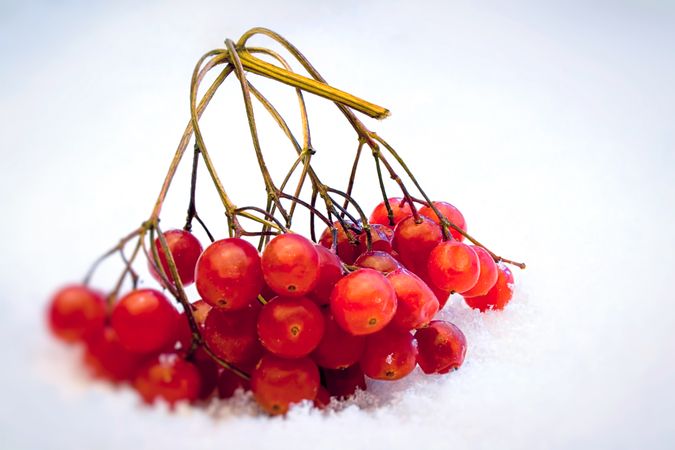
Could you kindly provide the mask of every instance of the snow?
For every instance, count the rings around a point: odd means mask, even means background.
[[[43,448],[363,448],[671,448],[675,439],[675,319],[672,284],[675,264],[675,174],[674,7],[666,2],[518,2],[514,4],[458,2],[313,2],[311,8],[299,1],[265,3],[254,0],[243,5],[218,2],[156,2],[2,4],[0,18],[0,119],[3,258],[0,273],[2,358],[0,416],[0,441],[6,449]],[[392,109],[390,119],[366,124],[393,143],[433,197],[453,202],[465,213],[470,231],[501,254],[528,262],[526,271],[514,270],[516,297],[505,311],[479,314],[454,297],[441,314],[464,330],[469,346],[464,367],[446,376],[424,376],[419,370],[397,383],[373,383],[354,400],[323,413],[301,404],[285,418],[266,418],[245,395],[201,409],[144,407],[129,388],[114,389],[83,377],[77,351],[63,347],[45,335],[43,308],[54,287],[82,276],[94,258],[147,217],[187,118],[187,82],[198,55],[258,23],[275,29],[299,46],[332,84]],[[239,206],[263,202],[239,93],[229,79],[223,96],[204,117],[206,139],[226,186]],[[328,182],[343,188],[356,142],[336,112],[309,96],[317,169]],[[276,178],[295,158],[269,121],[261,120],[263,149]],[[163,217],[164,227],[181,226],[187,201],[188,165],[179,172]],[[225,233],[218,201],[202,172],[198,209],[220,234]],[[379,200],[371,161],[366,158],[359,172],[356,195],[367,210]],[[285,114],[294,114],[296,105],[288,91],[256,79]],[[96,276],[96,284],[111,283],[119,266],[112,264]]]

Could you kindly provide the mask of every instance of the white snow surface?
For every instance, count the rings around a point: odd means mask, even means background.
[[[0,338],[1,352],[0,448],[11,449],[327,448],[331,449],[672,448],[675,442],[675,323],[673,283],[675,276],[675,89],[675,5],[663,1],[578,2],[408,2],[267,2],[253,0],[246,2],[3,2],[0,6],[0,99],[2,242]],[[80,279],[91,261],[147,217],[188,116],[188,81],[197,56],[255,25],[270,26],[296,44],[332,84],[392,109],[386,121],[365,123],[396,146],[433,198],[451,201],[465,213],[470,231],[501,254],[529,263],[525,272],[515,269],[516,295],[505,311],[480,314],[453,297],[440,316],[457,324],[466,334],[469,348],[463,368],[446,376],[425,376],[418,370],[400,382],[370,384],[368,391],[323,413],[301,404],[282,419],[263,416],[247,396],[198,408],[183,405],[173,414],[164,407],[144,407],[130,388],[114,389],[84,377],[77,352],[52,340],[44,329],[44,309],[50,293],[62,283]],[[241,102],[234,80],[203,119],[207,144],[237,205],[264,203]],[[308,95],[317,171],[331,184],[344,188],[356,142],[338,112]],[[277,180],[294,159],[291,149],[259,108],[265,155]],[[181,227],[188,198],[189,163],[180,169],[163,214],[163,227]],[[225,233],[219,202],[202,171],[198,209],[221,237]],[[365,157],[354,193],[368,211],[380,198],[371,160]],[[298,130],[296,103],[287,90],[255,78]],[[120,266],[111,264],[96,277],[95,284],[110,287]]]

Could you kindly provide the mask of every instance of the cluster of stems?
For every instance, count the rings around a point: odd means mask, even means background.
[[[391,224],[394,225],[393,212],[385,185],[385,172],[399,187],[404,202],[408,203],[416,220],[421,221],[416,205],[430,206],[439,218],[445,239],[452,239],[449,229],[454,229],[471,242],[486,249],[494,259],[523,268],[525,264],[515,262],[497,255],[449,220],[438,210],[396,150],[380,136],[369,130],[357,116],[354,111],[379,119],[389,116],[388,110],[330,86],[299,50],[279,34],[264,28],[254,28],[244,33],[236,43],[228,39],[223,49],[212,50],[201,57],[194,68],[190,90],[190,119],[180,140],[150,217],[95,262],[85,278],[87,285],[100,262],[115,254],[121,254],[124,269],[108,297],[110,307],[114,304],[126,279],[130,279],[135,289],[139,278],[132,265],[141,251],[161,278],[163,286],[176,298],[184,310],[192,332],[192,342],[188,359],[199,346],[223,367],[246,379],[249,375],[213,353],[204,342],[160,225],[160,213],[177,169],[194,137],[190,197],[184,229],[190,231],[195,219],[213,242],[215,238],[198,214],[195,199],[199,162],[203,162],[223,204],[229,237],[259,237],[257,250],[261,251],[274,235],[290,232],[294,215],[298,206],[309,209],[311,240],[318,241],[315,226],[317,218],[333,231],[333,245],[337,243],[338,227],[342,228],[350,240],[365,232],[367,250],[370,250],[372,238],[367,216],[352,196],[357,171],[364,148],[368,148],[374,160],[379,187]],[[220,86],[232,73],[236,77],[242,93],[252,142],[268,199],[264,208],[253,206],[237,207],[226,191],[211,158],[200,128],[199,120]],[[312,93],[334,103],[357,135],[357,147],[346,191],[338,190],[323,183],[311,165],[313,150],[304,92]],[[261,104],[283,131],[298,156],[279,185],[273,181],[263,156],[253,106],[254,99]],[[269,100],[256,88],[248,77],[249,72],[289,85],[295,89],[301,118],[302,138],[298,140],[282,116]],[[284,48],[303,68],[309,76],[296,73],[282,55],[268,48],[248,46],[249,39],[257,35],[266,36]],[[206,75],[217,67],[220,71],[202,96],[198,99],[199,88]],[[412,196],[396,169],[403,171],[422,198]],[[166,273],[159,259],[155,238],[160,242],[170,273]],[[240,222],[241,217],[257,223],[260,228],[246,231]],[[308,181],[311,187],[310,200],[305,202],[300,196]],[[300,171],[296,187],[288,186],[296,171]],[[267,62],[257,56],[267,57],[275,63]],[[124,251],[133,247],[128,257]]]

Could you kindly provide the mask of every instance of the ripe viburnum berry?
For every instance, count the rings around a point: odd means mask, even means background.
[[[358,236],[353,230],[349,228],[345,231],[340,222],[336,221],[333,225],[337,237],[336,248],[336,252],[339,258],[347,264],[352,264],[361,253],[363,249],[361,246]],[[328,226],[320,236],[319,242],[323,247],[333,249],[333,230]],[[345,220],[347,227],[355,225],[350,222]]]
[[[139,289],[133,291],[121,298],[114,308],[111,315],[111,325],[117,334],[122,345],[130,351],[141,353],[149,353],[159,351],[166,348],[177,341],[179,329],[179,313],[162,293],[153,289]]]
[[[392,286],[382,274],[372,269],[358,269],[337,282],[331,294],[331,310],[336,321],[342,328],[354,335],[372,334],[384,328],[392,319],[396,311],[396,295]]]
[[[84,360],[93,375],[97,377],[107,379],[113,382],[120,382],[130,380],[140,366],[144,361],[147,355],[131,352],[122,346],[115,331],[112,327],[108,326],[88,336],[86,342],[86,350],[84,354]]]
[[[401,264],[389,253],[381,251],[370,251],[362,253],[357,259],[354,264],[358,267],[374,269],[384,274],[389,273],[401,267]]]
[[[227,238],[213,243],[204,250],[197,263],[195,275],[197,289],[203,300],[215,307],[225,310],[235,310],[244,308],[255,301],[263,286],[263,279],[260,258],[256,249],[251,243],[239,238]]]
[[[370,224],[371,242],[371,250],[391,253],[393,249],[392,247],[393,231],[390,227],[379,224]],[[360,249],[364,250],[367,249],[367,234],[364,230],[359,236]]]
[[[439,211],[442,214],[452,223],[465,232],[467,229],[465,220],[461,212],[455,207],[449,203],[440,201],[436,201],[432,203]],[[423,215],[430,218],[438,224],[440,224],[440,220],[431,207],[425,206],[419,209],[419,214]],[[456,230],[450,227],[449,230],[454,240],[462,241],[465,237]]]
[[[429,323],[437,312],[439,308],[439,304],[437,298],[424,281],[411,272],[401,268],[389,274],[387,278],[395,290],[397,298],[397,308],[396,312],[389,326],[404,331],[419,328]]]
[[[369,222],[372,224],[380,224],[388,226],[394,226],[404,219],[412,215],[410,205],[401,198],[389,198],[388,200],[393,213],[393,223],[390,223],[386,206],[384,201],[377,205],[370,216]]]
[[[313,401],[316,397],[320,386],[319,370],[313,361],[309,358],[287,359],[270,354],[265,354],[260,360],[251,374],[251,387],[256,400],[264,410],[271,414],[283,414],[287,412],[290,405],[305,400]]]
[[[201,383],[199,371],[192,363],[186,361],[174,353],[160,355],[150,360],[140,369],[135,378],[133,385],[146,403],[152,403],[160,398],[172,406],[179,401],[194,401],[199,397]]]
[[[319,275],[319,255],[311,241],[298,234],[283,234],[272,239],[263,252],[261,261],[264,278],[267,285],[278,294],[284,296],[303,296],[309,293],[317,283]]]
[[[396,226],[392,243],[394,248],[400,254],[400,259],[408,269],[415,271],[426,263],[429,253],[442,241],[442,231],[440,227],[430,219],[424,216],[420,216],[420,223],[416,222],[415,218],[412,216],[403,220]]]
[[[338,325],[329,310],[324,310],[323,313],[325,326],[323,336],[319,344],[312,354],[312,357],[319,366],[330,369],[341,369],[355,364],[359,359],[363,351],[365,344],[365,336],[353,336]]]
[[[173,259],[180,279],[183,285],[188,285],[194,282],[195,269],[198,259],[202,252],[202,246],[196,237],[191,233],[184,230],[176,229],[167,231],[163,233],[165,240]],[[166,256],[161,245],[160,239],[156,238],[154,244],[157,250],[160,261],[165,274],[168,280],[174,282]],[[149,270],[151,274],[157,281],[161,283],[162,279],[158,273],[152,261],[148,261]]]
[[[224,311],[217,308],[210,309],[204,325],[203,334],[204,341],[211,351],[224,360],[235,365],[253,364],[262,353],[262,348],[258,340],[256,328],[259,307],[250,306],[246,308],[234,311]]]
[[[437,287],[443,290],[461,293],[465,292],[474,287],[479,278],[480,270],[480,263],[476,252],[469,246],[457,241],[446,241],[435,247],[429,255],[427,266],[428,275],[432,283]]]
[[[343,270],[341,262],[338,256],[330,250],[320,245],[314,245],[319,255],[319,272],[317,282],[309,296],[318,304],[323,305],[329,304],[331,291],[336,282],[343,276]]]
[[[498,269],[493,257],[484,248],[477,246],[470,246],[476,253],[479,259],[480,270],[479,277],[475,285],[470,289],[461,294],[466,298],[484,295],[496,284],[498,277]]]
[[[105,301],[102,294],[83,285],[70,285],[61,289],[54,294],[49,305],[47,321],[52,333],[61,340],[68,342],[75,342],[83,340],[88,334],[100,332],[104,328],[105,314]]]
[[[404,377],[414,370],[416,363],[417,350],[415,346],[413,337],[408,331],[400,331],[389,327],[366,338],[366,346],[360,360],[360,366],[366,376],[374,379],[385,380],[396,380]]]
[[[258,317],[257,326],[258,337],[261,343],[267,350],[276,355],[289,358],[296,358],[308,355],[317,347],[324,333],[324,319],[317,305],[306,297],[276,297],[263,306]]]
[[[479,310],[483,312],[488,309],[495,309],[500,310],[504,308],[506,304],[510,301],[513,295],[513,289],[514,279],[510,269],[501,263],[498,267],[498,278],[494,286],[485,295],[465,298],[466,303],[471,307]]]
[[[417,359],[418,364],[426,374],[437,373],[443,374],[453,369],[459,368],[462,364],[465,357],[467,345],[465,336],[460,329],[450,322],[435,320],[430,323],[428,327],[417,330],[414,337],[417,341],[418,354]]]

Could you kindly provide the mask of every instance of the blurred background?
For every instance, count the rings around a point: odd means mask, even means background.
[[[392,1],[126,1],[112,2],[0,1],[0,191],[2,246],[0,278],[1,389],[0,440],[7,449],[78,448],[270,448],[406,448],[671,448],[675,439],[675,319],[672,280],[675,275],[675,61],[675,2],[652,0],[536,2]],[[296,44],[332,85],[391,109],[390,119],[364,121],[397,148],[432,197],[452,202],[464,212],[470,232],[499,253],[529,263],[526,271],[516,271],[517,295],[505,311],[480,315],[453,299],[445,314],[466,332],[470,347],[465,368],[444,378],[415,376],[405,382],[375,387],[372,402],[324,415],[301,407],[284,419],[267,419],[236,405],[170,413],[161,408],[144,408],[129,389],[109,389],[82,376],[79,355],[53,342],[44,329],[44,307],[55,287],[81,279],[92,260],[147,218],[189,115],[188,90],[194,64],[202,54],[254,26],[270,27]],[[228,79],[204,117],[204,134],[225,186],[237,205],[263,204],[264,198],[239,89]],[[344,189],[357,142],[336,108],[307,95],[317,170],[328,183]],[[279,131],[259,110],[263,150],[277,180],[296,157]],[[186,159],[172,187],[163,216],[163,227],[182,227],[189,194],[189,164]],[[227,233],[214,189],[201,176],[197,207],[219,237]],[[298,131],[297,104],[291,90],[252,76]],[[372,161],[366,158],[357,178],[355,195],[368,211],[380,200]],[[94,283],[109,288],[120,266],[105,266]],[[255,45],[275,45],[257,37]]]

